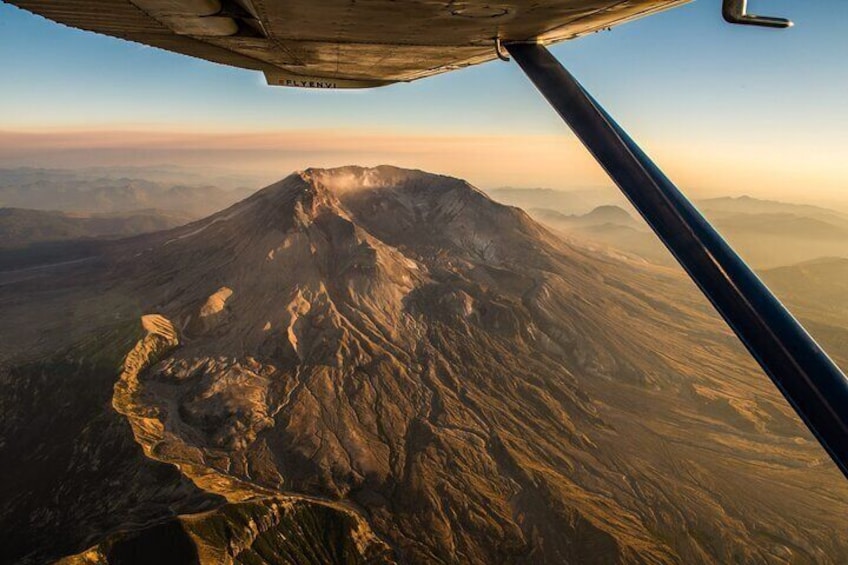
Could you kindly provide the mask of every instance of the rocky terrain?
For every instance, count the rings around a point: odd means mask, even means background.
[[[843,563],[848,557],[848,484],[712,310],[679,272],[585,249],[564,241],[515,208],[502,206],[462,180],[398,168],[351,168],[300,171],[213,216],[185,227],[111,243],[86,261],[0,274],[0,477],[0,544],[8,562],[40,563],[64,557],[66,563],[185,562],[224,563],[728,563]]]

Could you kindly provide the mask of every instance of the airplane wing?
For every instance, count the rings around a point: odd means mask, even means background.
[[[361,88],[413,80],[497,59],[496,41],[536,41],[546,44],[572,39],[685,3],[690,0],[514,0],[499,2],[474,0],[16,0],[6,2],[68,26],[112,36],[219,63],[263,72],[269,84],[311,88]]]

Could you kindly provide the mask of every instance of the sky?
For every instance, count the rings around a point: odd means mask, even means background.
[[[61,26],[0,2],[0,167],[28,166],[59,167],[172,164],[251,173],[267,181],[310,166],[395,164],[460,176],[483,188],[506,186],[576,189],[609,186],[609,180],[514,64],[498,61],[410,83],[359,91],[315,91],[266,86],[261,75]],[[747,194],[759,197],[819,203],[848,203],[848,3],[843,0],[750,0],[751,12],[790,17],[797,25],[785,31],[726,25],[720,17],[720,0],[697,0],[691,4],[553,47],[552,51],[683,190],[697,197]]]

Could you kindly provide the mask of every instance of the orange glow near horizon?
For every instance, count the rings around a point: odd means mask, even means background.
[[[174,131],[163,128],[126,129],[31,129],[24,131],[0,131],[0,167],[28,166],[54,168],[75,168],[93,166],[143,166],[167,164],[242,173],[267,182],[306,167],[391,164],[457,176],[485,188],[503,186],[578,189],[608,186],[611,182],[573,135],[437,135],[402,133],[388,130],[298,129],[279,131],[240,131],[214,130]],[[802,201],[848,202],[845,189],[848,167],[844,161],[817,148],[793,147],[747,147],[740,143],[678,145],[648,140],[643,146],[674,181],[697,197],[747,194],[758,197]]]

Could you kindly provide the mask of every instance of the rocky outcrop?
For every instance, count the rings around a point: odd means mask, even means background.
[[[367,521],[356,509],[337,501],[299,496],[280,496],[278,491],[240,480],[230,472],[233,462],[225,456],[213,459],[206,452],[186,443],[168,429],[175,426],[168,416],[168,409],[177,406],[186,422],[211,429],[224,453],[238,453],[255,440],[257,430],[274,425],[266,413],[247,425],[237,419],[230,424],[205,418],[211,413],[218,414],[228,409],[214,393],[198,400],[199,405],[210,399],[213,406],[198,410],[194,405],[173,403],[168,407],[156,407],[145,390],[147,375],[160,360],[179,346],[178,330],[163,315],[151,314],[141,317],[141,324],[146,333],[126,355],[112,401],[116,411],[127,417],[136,440],[149,458],[173,465],[205,492],[223,497],[232,503],[199,516],[183,516],[129,535],[118,534],[79,554],[59,561],[68,565],[120,562],[124,554],[136,562],[174,560],[174,553],[185,552],[186,559],[209,565],[240,563],[252,556],[276,563],[392,563],[390,549],[372,531]],[[227,372],[228,393],[238,395],[249,415],[251,406],[262,404],[263,387],[255,384],[264,378],[264,388],[268,386],[267,374],[272,368],[259,366],[253,359],[246,368],[238,363],[225,369],[212,360],[202,370],[212,373]],[[220,313],[231,291],[223,289],[208,299],[200,316]],[[174,375],[174,367],[165,362],[160,371]],[[247,383],[236,391],[236,382]]]

